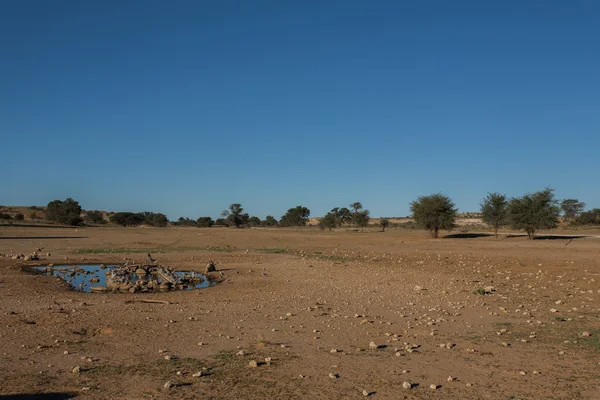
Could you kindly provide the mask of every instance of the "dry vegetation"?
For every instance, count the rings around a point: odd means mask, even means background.
[[[523,237],[492,237],[474,234],[432,240],[426,232],[396,229],[388,232],[322,232],[317,229],[73,228],[0,227],[0,262],[0,395],[62,393],[64,397],[104,399],[175,398],[253,399],[274,398],[339,398],[412,399],[600,399],[600,237],[570,239],[564,237],[530,240]],[[42,247],[40,263],[108,263],[144,257],[149,251],[161,264],[202,272],[212,258],[223,275],[221,285],[196,291],[143,294],[89,294],[72,291],[60,280],[24,272],[21,267],[31,264],[7,257],[17,253],[29,253]],[[138,302],[149,299],[163,301],[155,303]]]

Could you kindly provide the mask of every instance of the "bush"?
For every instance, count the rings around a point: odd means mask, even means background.
[[[596,208],[582,213],[575,219],[574,224],[577,225],[600,225],[600,208]]]
[[[17,221],[23,221],[24,219],[24,214],[20,213],[16,213],[18,214],[15,214],[14,219]]]
[[[144,221],[144,216],[138,213],[126,212],[117,212],[110,216],[109,220],[113,223],[120,225],[124,227],[129,226],[137,226],[141,225]]]
[[[217,220],[216,218],[214,225],[224,226],[228,226],[227,221],[223,218],[218,218]]]
[[[385,230],[390,224],[389,219],[385,218],[382,218],[380,221],[380,226],[382,227],[382,231],[385,232]]]
[[[86,214],[85,218],[85,222],[89,224],[106,224],[106,222],[104,218],[103,213],[99,211],[87,211]]]
[[[454,203],[446,196],[440,193],[427,196],[421,196],[416,200],[411,203],[411,210],[415,221],[418,226],[429,231],[434,239],[439,237],[439,230],[450,230],[455,227],[455,220],[457,213]]]
[[[248,224],[252,227],[259,226],[261,223],[260,219],[258,217],[254,216],[253,216],[248,219]]]
[[[558,218],[560,211],[558,204],[554,197],[553,189],[549,188],[532,194],[527,194],[520,198],[512,198],[508,205],[508,218],[513,228],[516,229],[525,230],[529,238],[533,239],[536,232],[540,229],[544,229],[555,228],[558,223]]]
[[[199,217],[197,221],[197,226],[200,227],[209,227],[213,226],[214,222],[211,217]]]
[[[276,226],[278,225],[278,221],[273,216],[269,215],[267,215],[264,221],[261,221],[261,225],[264,226]]]
[[[180,217],[177,222],[173,222],[174,225],[179,226],[197,226],[197,221],[194,220],[189,218]]]
[[[335,211],[333,211],[328,213],[320,220],[319,224],[322,230],[326,228],[330,231],[334,228],[338,226],[338,220],[337,215]]]
[[[297,206],[288,210],[285,215],[281,217],[279,224],[284,227],[301,226],[305,226],[308,220],[310,215],[310,211],[308,208],[301,206]]]
[[[4,213],[0,213],[0,220],[10,220],[12,219],[11,215]]]
[[[68,197],[65,201],[55,200],[50,202],[47,207],[46,214],[47,219],[51,221],[69,225],[79,225],[83,221],[80,215],[82,210],[78,202]]]

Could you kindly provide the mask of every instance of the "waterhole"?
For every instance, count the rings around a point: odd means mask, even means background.
[[[45,275],[59,277],[71,285],[74,290],[86,292],[150,292],[176,290],[188,290],[206,288],[215,285],[216,281],[209,276],[191,271],[177,271],[158,266],[123,266],[98,264],[100,265],[55,265],[32,267]]]

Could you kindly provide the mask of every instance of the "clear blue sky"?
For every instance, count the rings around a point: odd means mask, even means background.
[[[464,211],[477,211],[480,199],[491,190],[514,196],[552,186],[559,198],[577,197],[592,207],[600,207],[600,160],[600,1],[353,1],[251,1],[3,0],[0,11],[0,170],[1,174],[0,205],[43,205],[54,199],[75,198],[86,209],[164,212],[169,218],[215,216],[230,203],[241,203],[250,215],[279,217],[289,208],[301,204],[310,208],[314,216],[358,200],[376,216],[409,215],[409,202],[420,195],[443,191]]]

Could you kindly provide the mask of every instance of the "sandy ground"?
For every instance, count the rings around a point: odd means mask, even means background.
[[[89,294],[72,291],[62,280],[23,272],[21,266],[33,264],[0,257],[0,398],[69,398],[118,399],[163,398],[248,399],[600,399],[600,238],[569,239],[560,237],[532,241],[519,237],[497,239],[479,234],[432,240],[425,233],[399,230],[380,232],[322,232],[318,230],[155,228],[41,228],[1,227],[0,254],[30,253],[39,247],[52,254],[36,264],[97,263],[123,262],[125,256],[142,262],[149,251],[161,264],[202,272],[212,258],[224,275],[219,286],[194,291],[145,294]],[[496,291],[485,295],[472,292],[491,285]],[[170,304],[130,302],[149,299],[162,300]]]

